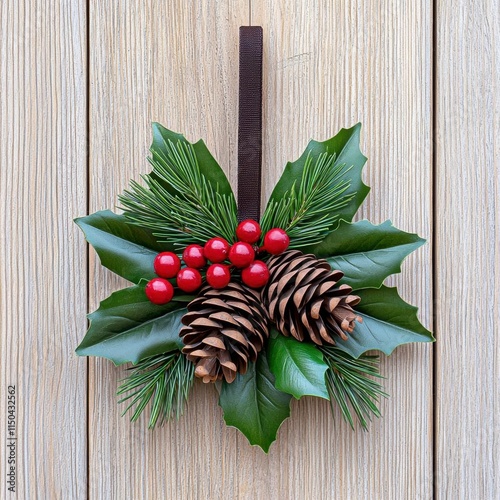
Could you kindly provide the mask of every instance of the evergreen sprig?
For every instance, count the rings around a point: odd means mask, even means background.
[[[278,201],[271,199],[267,206],[261,222],[263,232],[275,227],[280,227],[287,232],[291,240],[290,248],[299,248],[319,243],[332,229],[334,225],[338,220],[338,212],[352,200],[355,194],[343,195],[349,189],[351,181],[347,178],[343,178],[350,168],[343,164],[335,165],[336,154],[323,153],[315,160],[308,154],[299,182],[295,181],[290,190]]]
[[[160,242],[173,242],[177,247],[181,248],[191,243],[203,244],[215,235],[223,237],[230,241],[234,241],[234,233],[237,222],[237,209],[234,196],[220,193],[206,178],[201,171],[192,145],[186,142],[179,141],[175,143],[170,140],[164,142],[164,151],[153,150],[153,155],[149,160],[154,170],[149,174],[142,176],[146,186],[131,180],[131,188],[119,197],[126,217],[135,224],[150,229]]]
[[[372,415],[380,418],[380,412],[377,406],[380,397],[388,397],[382,387],[374,378],[383,378],[379,372],[379,356],[365,355],[355,358],[337,348],[324,346],[319,348],[322,352],[324,360],[329,368],[326,373],[326,383],[333,411],[333,402],[337,403],[344,418],[354,430],[353,411],[363,429],[366,430]]]
[[[123,382],[117,390],[117,396],[125,395],[118,403],[129,402],[123,414],[135,407],[131,417],[131,421],[136,421],[151,401],[151,412],[148,427],[153,428],[174,416],[178,419],[183,413],[184,407],[194,380],[194,365],[179,351],[164,354],[146,358],[131,368],[132,372]]]

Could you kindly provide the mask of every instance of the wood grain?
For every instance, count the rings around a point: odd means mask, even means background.
[[[185,133],[189,140],[204,139],[236,187],[237,88],[238,66],[238,27],[248,22],[248,2],[213,2],[208,0],[188,2],[123,1],[91,1],[91,21],[90,44],[99,50],[92,50],[90,59],[91,211],[115,206],[119,192],[126,188],[130,179],[151,170],[146,158],[151,140],[151,121],[158,121],[173,130]],[[242,487],[239,476],[238,448],[243,440],[224,428],[214,387],[197,387],[192,397],[188,412],[181,420],[154,431],[148,431],[146,418],[134,424],[121,415],[115,394],[119,379],[126,373],[105,360],[91,361],[89,393],[90,457],[90,498],[178,499],[199,498],[236,498]],[[95,307],[112,290],[124,284],[104,272],[92,254],[90,273],[91,307]]]
[[[6,0],[0,6],[0,233],[3,239],[0,248],[0,311],[1,323],[0,345],[1,367],[0,442],[1,498],[16,498],[7,489],[6,439],[7,385],[15,385],[17,402],[17,498],[85,498],[87,481],[86,468],[86,361],[75,358],[74,349],[86,325],[86,286],[87,264],[85,243],[72,221],[73,217],[86,212],[86,110],[86,10],[84,1],[55,0],[50,2]]]
[[[492,499],[500,498],[499,421],[500,408],[499,275],[499,148],[500,14],[499,0],[412,2],[349,0],[240,0],[214,1],[90,0],[88,21],[84,0],[6,0],[0,4],[0,232],[4,239],[0,248],[0,449],[6,448],[6,385],[17,385],[18,498],[319,499],[339,498],[418,499],[435,498]],[[297,158],[311,137],[322,141],[341,128],[363,121],[362,146],[369,159],[364,176],[372,191],[360,214],[378,223],[390,217],[397,226],[430,238],[435,220],[436,394],[435,458],[433,454],[432,346],[406,346],[381,364],[391,398],[382,403],[383,419],[373,422],[369,433],[352,432],[324,402],[307,399],[292,403],[292,417],[284,423],[268,456],[249,446],[241,433],[225,427],[214,389],[197,384],[184,417],[152,433],[145,418],[134,424],[121,417],[114,392],[125,370],[103,360],[90,360],[87,395],[87,362],[74,357],[74,349],[86,329],[87,285],[91,308],[124,283],[104,270],[91,250],[88,270],[84,240],[70,219],[87,211],[87,164],[89,160],[90,211],[112,207],[130,179],[150,170],[145,159],[151,139],[150,121],[158,121],[194,140],[203,137],[236,187],[238,27],[248,22],[250,2],[252,22],[264,26],[264,202],[287,161]],[[392,279],[406,299],[420,307],[424,325],[432,326],[432,260],[430,243],[406,261],[402,275]],[[436,108],[431,108],[433,22],[436,30]],[[436,212],[432,213],[432,162],[435,147]],[[0,471],[7,471],[6,452],[0,452]],[[8,498],[7,483],[2,481],[0,497]],[[85,61],[88,41],[91,60]],[[90,137],[86,136],[88,110]]]
[[[463,0],[452,3],[437,1],[436,90],[436,274],[437,285],[436,322],[438,335],[436,373],[436,469],[437,498],[500,499],[500,382],[500,343],[499,339],[500,309],[499,299],[500,277],[500,240],[498,231],[500,220],[500,150],[498,139],[500,127],[500,4],[497,0],[468,2]]]
[[[432,232],[431,163],[431,2],[367,2],[363,0],[334,2],[312,0],[296,1],[252,0],[252,21],[263,26],[265,35],[264,80],[265,95],[264,102],[264,196],[269,195],[286,161],[297,159],[310,139],[325,140],[340,128],[363,122],[362,149],[369,159],[363,176],[372,189],[360,215],[378,223],[391,218],[397,227],[430,238]],[[281,472],[288,481],[275,490],[281,498],[432,498],[432,374],[431,345],[401,347],[382,363],[382,372],[388,379],[385,385],[391,397],[382,403],[383,419],[372,424],[369,433],[353,432],[336,416],[336,426],[329,417],[327,405],[312,401],[300,401],[289,425],[282,430],[279,443],[271,452],[271,458],[281,455]],[[402,275],[389,281],[397,284],[404,298],[420,307],[420,317],[425,325],[431,326],[432,282],[431,245],[427,244],[404,263]],[[305,470],[314,473],[298,474],[299,460]]]
[[[197,386],[185,418],[154,433],[147,433],[145,419],[134,425],[120,418],[113,395],[122,372],[104,361],[91,362],[90,393],[90,497],[154,498],[161,493],[168,498],[326,498],[337,496],[393,498],[429,498],[432,491],[431,367],[429,347],[404,347],[382,366],[392,398],[383,404],[384,419],[374,424],[371,434],[353,433],[338,419],[334,426],[327,402],[302,401],[293,405],[292,418],[282,426],[279,439],[268,456],[249,446],[237,431],[224,427],[214,392]],[[322,140],[361,119],[365,124],[364,148],[371,160],[366,177],[376,194],[362,213],[378,222],[392,215],[400,228],[431,235],[430,187],[431,169],[429,142],[430,136],[430,7],[427,3],[398,10],[388,2],[379,7],[350,1],[332,9],[330,2],[268,2],[252,1],[252,22],[263,24],[265,36],[265,195],[269,194],[287,159],[297,158],[311,136]],[[112,206],[130,178],[149,169],[144,159],[150,140],[150,120],[157,120],[175,130],[185,131],[190,139],[204,137],[235,185],[236,163],[237,46],[238,26],[247,22],[246,2],[212,3],[205,1],[161,5],[151,2],[92,2],[90,44],[101,48],[90,55],[91,87],[91,210]],[[398,279],[405,297],[421,306],[424,323],[430,324],[430,253],[429,246],[407,262],[403,277]],[[92,258],[90,283],[93,306],[120,283],[103,271]]]

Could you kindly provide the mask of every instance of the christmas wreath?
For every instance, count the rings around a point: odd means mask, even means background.
[[[344,130],[325,142],[311,141],[298,161],[288,163],[259,220],[238,220],[238,207],[228,180],[202,140],[192,145],[182,136],[154,123],[150,162],[153,170],[120,197],[123,215],[104,210],[75,220],[105,267],[134,284],[104,299],[97,310],[89,315],[90,326],[77,351],[78,355],[104,357],[119,365],[132,362],[131,372],[117,391],[135,421],[149,407],[149,427],[181,414],[195,377],[216,385],[226,423],[239,429],[250,441],[267,451],[284,419],[289,416],[291,397],[316,396],[339,406],[343,417],[353,426],[356,418],[364,429],[373,415],[379,416],[377,401],[385,394],[379,382],[378,358],[367,351],[379,351],[388,355],[401,343],[434,341],[432,334],[417,321],[417,309],[402,300],[396,289],[382,284],[389,275],[399,272],[402,260],[425,242],[417,235],[400,231],[388,221],[379,225],[351,220],[370,190],[362,181],[361,172],[366,160],[359,148],[360,124]]]

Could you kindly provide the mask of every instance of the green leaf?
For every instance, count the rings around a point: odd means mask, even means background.
[[[75,223],[83,230],[86,239],[95,249],[103,265],[120,276],[134,283],[138,283],[142,279],[150,279],[156,276],[154,272],[153,263],[155,256],[161,251],[173,249],[169,245],[158,243],[150,231],[131,224],[124,216],[105,210],[83,217],[75,219]]]
[[[406,303],[399,295],[396,289],[383,286],[378,289],[373,288],[357,290],[356,294],[361,297],[361,302],[355,307],[356,311],[363,319],[363,323],[356,323],[353,333],[349,335],[347,341],[338,340],[336,347],[357,358],[366,351],[373,350],[379,350],[388,355],[399,345],[415,342],[431,342],[435,340],[430,331],[423,327],[417,317],[418,308]]]
[[[329,399],[325,378],[325,373],[329,366],[324,362],[322,353],[312,344],[304,342],[299,342],[293,338],[279,335],[270,337],[268,346],[269,366],[276,379],[276,388],[294,396],[297,400],[306,395]]]
[[[178,334],[181,327],[181,318],[186,313],[185,305],[192,297],[182,296],[163,306],[155,305],[148,300],[145,294],[144,287],[147,281],[141,281],[139,285],[120,290],[114,293],[102,302],[97,310],[89,315],[90,326],[85,337],[75,352],[80,356],[97,356],[109,359],[117,365],[127,362],[137,363],[144,358],[182,348],[183,344]]]
[[[226,424],[237,428],[244,434],[252,445],[258,445],[267,453],[271,444],[276,438],[277,432],[282,423],[290,414],[289,404],[292,397],[276,389],[274,383],[275,379],[269,368],[266,352],[261,352],[256,363],[249,363],[248,369],[245,375],[238,374],[234,382],[230,384],[223,381],[219,402],[223,410]]]
[[[333,231],[318,245],[309,248],[305,251],[313,253],[319,258],[326,258],[334,270],[338,269],[345,273],[341,283],[349,284],[353,289],[370,288],[379,288],[387,276],[401,271],[401,264],[405,257],[425,243],[424,239],[415,234],[404,232],[394,227],[390,220],[376,226],[366,220],[354,223],[349,223],[342,221],[337,229]]]
[[[337,135],[325,142],[310,141],[303,154],[294,162],[289,162],[274,189],[269,200],[263,219],[271,218],[267,212],[279,209],[280,202],[296,189],[300,190],[305,168],[310,161],[317,162],[322,154],[335,155],[335,160],[331,168],[336,168],[344,164],[346,168],[342,168],[341,175],[335,177],[335,184],[343,180],[347,181],[347,189],[341,191],[342,198],[348,200],[329,215],[335,216],[335,221],[341,219],[350,221],[369,192],[369,188],[362,182],[361,171],[367,159],[361,152],[359,148],[361,124],[359,123],[349,129],[341,129]],[[337,222],[329,228],[333,230]]]
[[[200,170],[203,175],[212,185],[215,190],[222,194],[233,196],[232,190],[228,180],[225,174],[207,148],[203,140],[200,140],[196,143],[192,144],[198,163]],[[150,150],[153,156],[168,156],[166,145],[170,139],[174,145],[180,141],[186,144],[191,144],[185,139],[184,135],[168,130],[160,124],[156,122],[152,124],[153,132],[153,141]]]

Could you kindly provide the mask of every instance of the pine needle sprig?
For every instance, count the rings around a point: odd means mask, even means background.
[[[148,427],[153,429],[157,424],[161,424],[173,417],[179,418],[183,413],[185,404],[194,380],[194,365],[179,351],[164,354],[146,358],[130,369],[132,372],[127,378],[123,380],[117,392],[118,397],[127,394],[118,403],[129,402],[122,415],[124,415],[135,406],[130,421],[136,421],[151,401],[151,410]]]
[[[354,197],[356,193],[344,194],[349,188],[351,183],[349,179],[343,177],[351,169],[344,164],[335,165],[336,155],[325,152],[314,161],[310,154],[306,158],[301,178],[295,182],[279,201],[271,199],[261,220],[261,225],[264,232],[274,227],[280,227],[287,232],[291,240],[290,248],[300,248],[321,242],[339,219],[338,212],[348,204]]]
[[[353,411],[363,429],[367,429],[368,421],[372,420],[372,416],[380,417],[380,412],[377,406],[380,397],[388,397],[376,379],[384,378],[379,374],[379,356],[363,355],[356,359],[338,348],[323,346],[319,348],[323,354],[323,358],[329,368],[326,373],[326,381],[332,407],[334,402],[338,404],[343,417],[350,425],[354,429]]]
[[[125,216],[133,223],[150,229],[160,242],[173,242],[180,248],[192,243],[203,244],[215,235],[223,237],[229,241],[234,241],[234,231],[237,224],[237,208],[234,196],[221,193],[208,181],[201,171],[192,145],[181,141],[175,144],[169,140],[164,143],[165,152],[154,149],[152,157],[148,159],[154,168],[150,174],[142,176],[145,186],[133,181],[129,190],[119,197]]]

